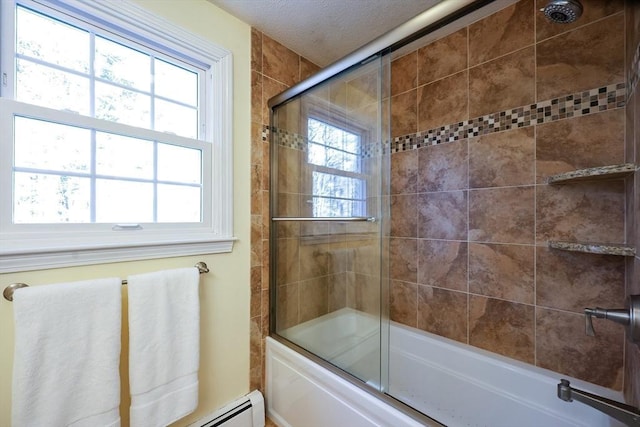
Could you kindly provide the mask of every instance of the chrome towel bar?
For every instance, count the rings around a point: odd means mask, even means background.
[[[276,222],[287,221],[304,221],[323,222],[327,221],[338,222],[376,222],[376,217],[271,217],[272,221],[278,221]]]
[[[13,295],[16,290],[21,288],[28,287],[28,285],[23,283],[14,283],[9,285],[4,289],[3,294],[4,298],[9,301],[13,301]],[[197,262],[194,267],[197,268],[200,274],[208,273],[210,270],[205,262]],[[128,284],[127,280],[122,280],[122,285],[126,285]]]

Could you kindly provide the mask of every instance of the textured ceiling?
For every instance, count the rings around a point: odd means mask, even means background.
[[[208,0],[214,4],[264,33],[322,67],[330,64],[352,52],[381,35],[405,22],[436,4],[442,0]]]

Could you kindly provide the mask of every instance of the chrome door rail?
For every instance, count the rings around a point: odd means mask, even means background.
[[[440,2],[396,28],[386,33],[344,57],[322,69],[315,74],[268,100],[268,107],[272,109],[307,90],[356,65],[367,62],[370,58],[382,52],[391,52],[471,12],[490,3],[495,0],[449,0]]]

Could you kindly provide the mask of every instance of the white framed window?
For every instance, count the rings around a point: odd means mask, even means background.
[[[233,242],[232,216],[231,53],[197,37],[126,1],[98,2],[87,0],[2,0],[0,12],[1,55],[0,128],[0,272],[149,258],[231,251]]]
[[[312,213],[314,217],[354,217],[367,215],[367,181],[363,170],[361,153],[364,132],[352,126],[342,125],[319,115],[310,115],[307,120],[308,154],[308,163],[312,165],[311,178]]]

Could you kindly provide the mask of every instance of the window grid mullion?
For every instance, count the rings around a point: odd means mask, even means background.
[[[154,141],[153,162],[153,214],[154,222],[158,222],[158,145],[159,145],[158,141]]]
[[[96,177],[97,171],[97,133],[95,129],[91,129],[91,148],[90,171],[90,219],[91,223],[95,223],[97,218],[97,209],[96,205],[97,199],[97,181]],[[95,117],[96,111],[95,105],[96,107],[95,72],[95,34],[93,31],[89,31],[90,38],[89,49],[89,89],[90,117]]]
[[[97,196],[96,198],[97,182],[96,178],[97,172],[97,133],[95,129],[91,129],[91,150],[90,173],[90,215],[91,223],[96,223],[97,213],[96,204]]]

